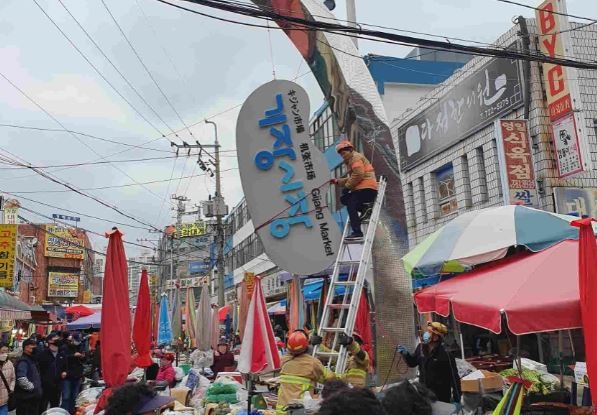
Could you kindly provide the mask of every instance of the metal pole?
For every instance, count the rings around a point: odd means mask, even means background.
[[[356,9],[355,0],[347,0],[346,3],[347,15],[348,25],[356,28],[358,26],[356,22]],[[357,50],[358,50],[358,42],[356,37],[351,38]]]
[[[224,261],[223,257],[224,245],[224,235],[222,223],[222,214],[221,210],[223,205],[223,200],[221,192],[221,179],[220,156],[217,125],[214,121],[205,120],[205,123],[211,124],[214,126],[215,136],[215,158],[216,180],[216,191],[215,200],[216,206],[215,211],[216,215],[217,261],[218,285],[218,303],[220,307],[225,306],[224,287]]]

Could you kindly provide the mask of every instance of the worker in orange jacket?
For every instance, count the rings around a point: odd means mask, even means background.
[[[341,140],[336,147],[336,151],[341,155],[348,171],[347,177],[332,179],[332,183],[342,188],[343,194],[340,199],[343,204],[347,206],[352,232],[347,238],[360,238],[364,236],[361,230],[361,222],[369,217],[371,213],[372,205],[377,195],[378,186],[374,169],[372,165],[366,157],[360,153],[355,151],[353,145],[348,140]]]
[[[280,377],[280,387],[278,393],[278,399],[276,407],[277,413],[282,414],[286,413],[285,407],[294,400],[301,400],[308,390],[312,394],[317,383],[323,383],[327,380],[334,378],[335,374],[328,369],[316,358],[307,353],[309,346],[309,340],[306,333],[301,330],[297,330],[290,335],[287,341],[287,346],[288,354],[283,356]]]

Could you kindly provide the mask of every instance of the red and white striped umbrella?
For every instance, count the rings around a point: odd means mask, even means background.
[[[254,374],[271,372],[280,368],[280,358],[274,337],[273,329],[267,311],[266,304],[261,285],[261,277],[255,277],[255,283],[253,293],[249,307],[239,359],[238,370],[242,373],[249,373]]]

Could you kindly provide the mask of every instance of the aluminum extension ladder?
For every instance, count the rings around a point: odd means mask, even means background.
[[[366,227],[363,238],[353,239],[346,239],[351,232],[351,227],[348,219],[344,228],[340,248],[335,263],[318,331],[318,336],[322,337],[324,342],[333,335],[333,339],[330,350],[317,344],[313,349],[313,357],[327,358],[327,367],[334,370],[336,374],[344,373],[348,355],[348,347],[339,344],[338,340],[341,333],[351,336],[353,332],[360,299],[370,261],[373,242],[386,189],[386,181],[385,177],[380,177],[378,184],[378,192],[369,220],[363,221],[362,227]],[[337,291],[340,287],[344,287],[344,293],[339,297],[343,300],[339,303],[334,302]],[[334,311],[339,312],[334,317]],[[330,323],[332,316],[334,321]]]

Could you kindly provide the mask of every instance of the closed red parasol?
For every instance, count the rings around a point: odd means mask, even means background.
[[[150,294],[148,280],[147,270],[143,268],[139,287],[138,298],[134,316],[133,333],[133,339],[138,356],[135,360],[136,365],[143,368],[151,366],[153,362],[150,355],[151,337],[151,313]]]
[[[131,331],[129,296],[127,261],[122,240],[122,234],[117,228],[113,228],[112,232],[106,234],[109,239],[106,258],[103,286],[103,293],[101,327],[100,337],[101,341],[101,361],[105,383],[109,387],[115,387],[125,383],[130,365],[131,357],[130,343]]]
[[[579,290],[581,314],[585,345],[587,372],[589,379],[597,379],[597,334],[594,329],[597,324],[597,302],[595,299],[597,295],[597,245],[592,226],[593,219],[588,218],[574,221],[571,224],[580,228],[579,240],[578,263]],[[592,398],[593,408],[597,407],[597,393],[592,393]]]

